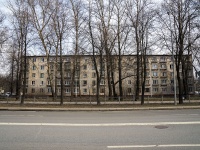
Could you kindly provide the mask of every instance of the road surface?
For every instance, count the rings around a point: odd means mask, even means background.
[[[136,111],[122,111],[116,112],[112,111],[76,112],[58,111],[60,112],[42,111],[37,112],[31,111],[0,111],[0,149],[3,150],[117,150],[121,149],[142,150],[200,150],[200,109],[189,110],[185,110],[158,110]]]

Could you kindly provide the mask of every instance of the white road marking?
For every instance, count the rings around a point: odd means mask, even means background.
[[[36,115],[0,115],[0,117],[34,117]]]
[[[107,148],[111,149],[115,149],[128,148],[147,148],[156,147],[156,145],[126,145],[128,146],[125,145],[123,146],[107,146]]]
[[[107,146],[108,149],[114,149],[129,148],[145,148],[160,147],[200,147],[200,144],[170,144],[168,145],[131,145],[117,146]]]
[[[101,127],[118,126],[150,126],[167,125],[199,125],[200,123],[200,121],[195,121],[191,122],[161,122],[145,123],[108,123],[92,124],[85,124],[63,123],[23,123],[7,122],[0,122],[0,126],[4,125],[21,126],[57,126],[74,127]]]
[[[200,147],[200,144],[170,144],[168,145],[158,145],[158,147]]]

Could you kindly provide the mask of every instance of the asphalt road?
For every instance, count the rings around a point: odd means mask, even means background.
[[[159,110],[137,111],[123,111],[115,112],[111,111],[101,112],[69,112],[65,111],[55,112],[48,112],[42,111],[38,112],[30,111],[0,111],[0,150],[111,150],[125,149],[140,150],[200,150],[200,109],[187,110]]]

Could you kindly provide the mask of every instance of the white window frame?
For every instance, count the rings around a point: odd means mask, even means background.
[[[35,81],[32,81],[32,85],[35,86]]]

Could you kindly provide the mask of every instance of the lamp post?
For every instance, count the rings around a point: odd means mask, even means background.
[[[174,52],[173,45],[172,30],[171,21],[170,14],[168,11],[167,13],[169,17],[170,25],[170,34],[171,42],[172,54],[173,68],[173,73],[174,87],[174,105],[177,105],[176,94],[176,84],[175,69],[175,65]]]

